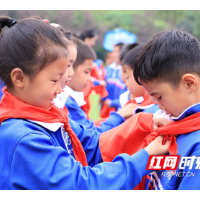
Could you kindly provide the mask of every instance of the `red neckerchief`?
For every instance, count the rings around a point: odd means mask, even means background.
[[[101,134],[99,141],[102,158],[104,158],[104,161],[111,161],[116,156],[121,153],[127,153],[131,155],[137,152],[141,149],[146,147],[150,143],[158,136],[162,135],[164,136],[163,143],[164,144],[168,138],[170,141],[169,153],[172,155],[176,155],[178,150],[176,140],[176,136],[181,134],[185,134],[199,130],[200,130],[200,112],[192,115],[182,120],[171,123],[165,126],[159,128],[154,131],[152,129],[152,123],[151,114],[143,113],[136,114],[119,126]],[[146,118],[149,117],[149,119]]]
[[[134,115],[122,124],[117,127],[110,130],[106,132],[101,134],[99,140],[99,147],[101,152],[102,158],[104,162],[111,162],[116,156],[120,154],[125,153],[132,155],[148,145],[150,143],[159,135],[164,135],[163,143],[165,143],[168,138],[170,141],[169,153],[172,155],[176,155],[178,150],[176,140],[176,135],[185,134],[195,131],[200,130],[200,112],[192,115],[182,120],[174,122],[168,125],[158,128],[154,133],[152,126],[152,114],[145,113],[141,112],[141,113]],[[135,188],[136,189],[144,189],[145,179]]]
[[[70,137],[73,148],[73,152],[76,160],[82,162],[80,163],[84,166],[88,166],[86,156],[82,146],[79,140],[76,135],[71,128],[68,118],[68,113],[65,112],[65,110],[60,109],[53,105],[49,111],[42,108],[27,104],[21,101],[6,90],[8,88],[4,86],[3,91],[3,95],[0,104],[0,123],[1,123],[5,120],[11,118],[19,118],[23,119],[34,120],[49,123],[55,123],[59,122],[64,123],[64,127],[69,136]]]
[[[196,113],[179,121],[174,122],[165,126],[159,128],[155,130],[156,131],[151,133],[144,139],[144,143],[143,147],[145,147],[154,140],[157,136],[162,135],[164,135],[163,143],[164,145],[168,138],[170,141],[169,153],[172,155],[176,155],[178,150],[176,140],[176,135],[185,134],[199,130],[200,130],[200,112]]]
[[[145,106],[154,104],[158,104],[156,102],[152,102],[150,99],[150,97],[147,93],[144,97],[144,99],[142,103],[137,105],[141,106]],[[133,103],[137,103],[135,99],[131,99],[133,100],[129,100],[125,105],[126,106],[128,104]]]

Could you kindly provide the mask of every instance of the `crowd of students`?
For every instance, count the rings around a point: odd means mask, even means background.
[[[177,30],[159,32],[146,43],[125,44],[120,43],[115,45],[112,52],[107,53],[105,60],[108,66],[104,67],[103,62],[97,58],[93,47],[98,37],[96,33],[92,31],[84,32],[79,38],[61,26],[39,18],[32,17],[18,21],[6,16],[0,16],[0,77],[2,84],[2,95],[0,105],[0,189],[109,189],[113,190],[120,189],[158,189],[162,190],[191,189],[200,189],[200,184],[197,179],[200,175],[199,169],[186,167],[182,172],[194,172],[196,177],[178,176],[166,177],[162,176],[162,170],[155,171],[146,170],[147,163],[150,155],[163,155],[200,156],[199,117],[200,103],[200,88],[199,84],[200,76],[200,43],[195,37],[186,32]],[[97,121],[90,120],[88,114],[90,108],[89,96],[92,90],[101,95],[101,119]],[[2,34],[4,26],[9,28]]]

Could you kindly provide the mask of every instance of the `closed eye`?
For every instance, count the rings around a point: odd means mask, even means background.
[[[161,96],[157,99],[160,100],[161,100],[162,96]]]
[[[58,80],[51,80],[56,83]]]

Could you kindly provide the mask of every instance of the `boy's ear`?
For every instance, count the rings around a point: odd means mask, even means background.
[[[185,85],[185,87],[191,91],[192,92],[197,88],[198,84],[198,79],[195,75],[191,74],[185,74],[182,76],[182,80]]]
[[[16,68],[12,70],[11,75],[11,79],[14,85],[15,86],[19,88],[22,88],[24,85],[25,78],[25,74],[23,72],[20,68]]]

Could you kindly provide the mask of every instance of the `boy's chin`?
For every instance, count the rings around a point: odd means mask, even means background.
[[[171,113],[166,112],[166,113],[170,118],[173,117],[177,117],[177,116]]]
[[[178,118],[179,116],[180,115],[170,114],[169,113],[169,117],[172,118]]]

